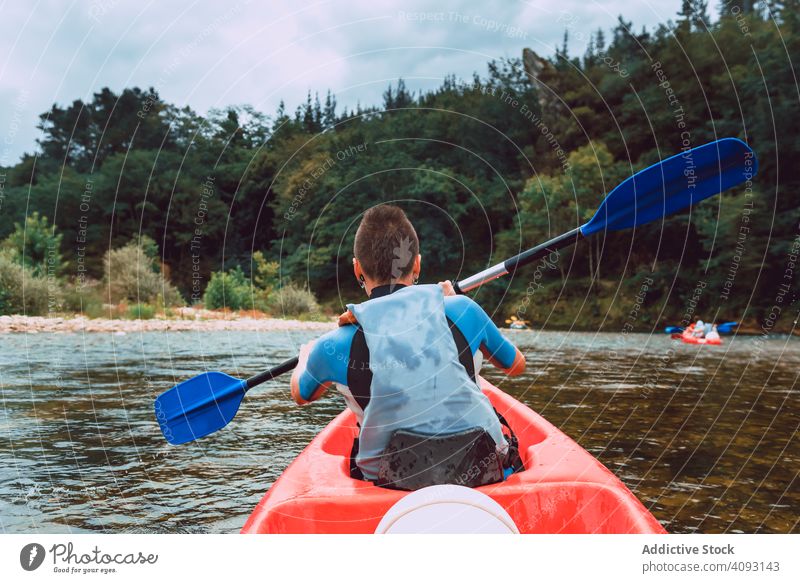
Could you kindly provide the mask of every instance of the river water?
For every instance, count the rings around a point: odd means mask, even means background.
[[[0,420],[0,529],[5,532],[238,532],[258,500],[302,448],[344,405],[336,393],[302,410],[292,404],[286,377],[266,384],[248,394],[235,420],[224,430],[196,442],[177,447],[166,444],[153,417],[152,398],[175,383],[208,369],[245,377],[295,355],[297,345],[319,334],[312,332],[153,332],[138,334],[0,334],[0,387],[3,399]],[[487,378],[549,419],[609,467],[671,532],[800,532],[800,496],[798,432],[800,425],[800,339],[781,336],[728,338],[722,347],[686,346],[665,336],[522,331],[508,333],[529,358],[527,373],[512,380],[487,367],[484,372]]]

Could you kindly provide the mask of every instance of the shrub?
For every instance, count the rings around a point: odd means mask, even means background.
[[[65,265],[61,253],[61,243],[63,235],[55,233],[55,227],[50,225],[46,216],[40,216],[38,212],[34,212],[26,218],[24,224],[15,223],[13,232],[3,241],[2,246],[10,259],[28,269],[36,276],[43,276],[58,277],[63,272]]]
[[[290,282],[271,294],[270,301],[271,311],[275,314],[292,317],[311,314],[315,315],[319,314],[320,308],[315,296],[307,289]]]
[[[127,301],[153,303],[158,301],[166,305],[181,305],[183,301],[178,291],[160,272],[160,266],[157,259],[157,248],[152,240],[147,237],[142,237],[139,243],[133,241],[120,248],[108,251],[104,258],[104,275],[110,295],[109,299],[111,303]]]
[[[138,303],[128,306],[126,313],[126,317],[129,319],[139,319],[143,320],[152,319],[154,316],[156,311],[155,307],[148,304]]]
[[[71,284],[66,286],[64,293],[64,310],[68,312],[85,314],[94,313],[102,313],[103,299],[101,283],[97,280],[85,279],[83,285]]]
[[[213,272],[204,293],[203,300],[204,306],[208,309],[222,309],[239,310],[243,308],[249,308],[251,303],[251,286],[240,267],[236,268],[227,272]]]
[[[262,291],[268,296],[279,282],[278,274],[279,272],[279,264],[275,261],[267,261],[261,251],[257,251],[253,253],[253,285],[257,290]]]
[[[280,282],[279,277],[279,264],[274,261],[267,261],[261,251],[257,251],[253,253],[251,297],[251,301],[248,307],[265,312],[271,311],[271,295]]]
[[[82,315],[88,318],[106,318],[113,317],[111,311],[101,301],[97,302],[92,301],[84,305]]]
[[[5,315],[13,313],[12,311],[11,296],[10,292],[4,288],[0,287],[0,315]]]
[[[260,250],[253,253],[252,281],[246,277],[240,266],[226,272],[213,272],[203,296],[204,306],[209,309],[228,309],[237,311],[253,309],[291,317],[311,314],[318,315],[320,308],[314,295],[307,290],[290,282],[280,288],[278,275],[279,267],[278,263],[266,260]]]
[[[61,309],[63,301],[63,294],[59,282],[54,277],[50,278],[36,276],[31,269],[24,267],[13,260],[6,254],[0,254],[0,314],[22,314],[34,316],[41,316]]]

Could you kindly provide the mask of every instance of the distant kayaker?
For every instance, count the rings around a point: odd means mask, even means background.
[[[705,336],[706,340],[710,342],[715,342],[720,340],[720,336],[718,332],[717,325],[713,324],[709,332]]]
[[[698,319],[694,327],[693,331],[693,335],[698,338],[702,338],[705,333],[705,325],[702,319]]]
[[[360,427],[351,474],[375,482],[386,468],[381,466],[383,453],[397,435],[423,435],[432,445],[439,438],[478,430],[483,438],[487,433],[494,452],[506,467],[518,462],[510,434],[477,384],[475,356],[480,352],[510,376],[522,373],[526,362],[521,352],[503,336],[482,308],[468,297],[455,294],[450,281],[434,285],[416,285],[422,267],[417,234],[403,211],[395,206],[383,204],[367,210],[355,235],[353,267],[356,279],[370,299],[362,304],[349,304],[347,312],[340,317],[339,328],[300,348],[299,363],[291,378],[293,400],[302,405],[318,399],[334,383],[357,418]],[[480,476],[467,476],[465,485],[480,484]],[[477,468],[487,463],[485,456],[472,464]],[[426,468],[409,468],[409,472],[422,472]]]

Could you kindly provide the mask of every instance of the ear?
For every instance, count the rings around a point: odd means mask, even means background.
[[[363,277],[363,272],[359,261],[355,258],[353,258],[353,266],[354,274],[357,280],[360,281]]]
[[[413,275],[415,279],[419,277],[421,270],[421,255],[417,253],[416,259],[415,257],[414,264],[412,270]]]

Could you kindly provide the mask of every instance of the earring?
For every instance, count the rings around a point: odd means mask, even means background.
[[[359,275],[359,285],[361,289],[365,288],[365,280],[362,274],[360,277]]]
[[[418,284],[419,280],[418,276],[413,279],[413,283],[414,285]]]

